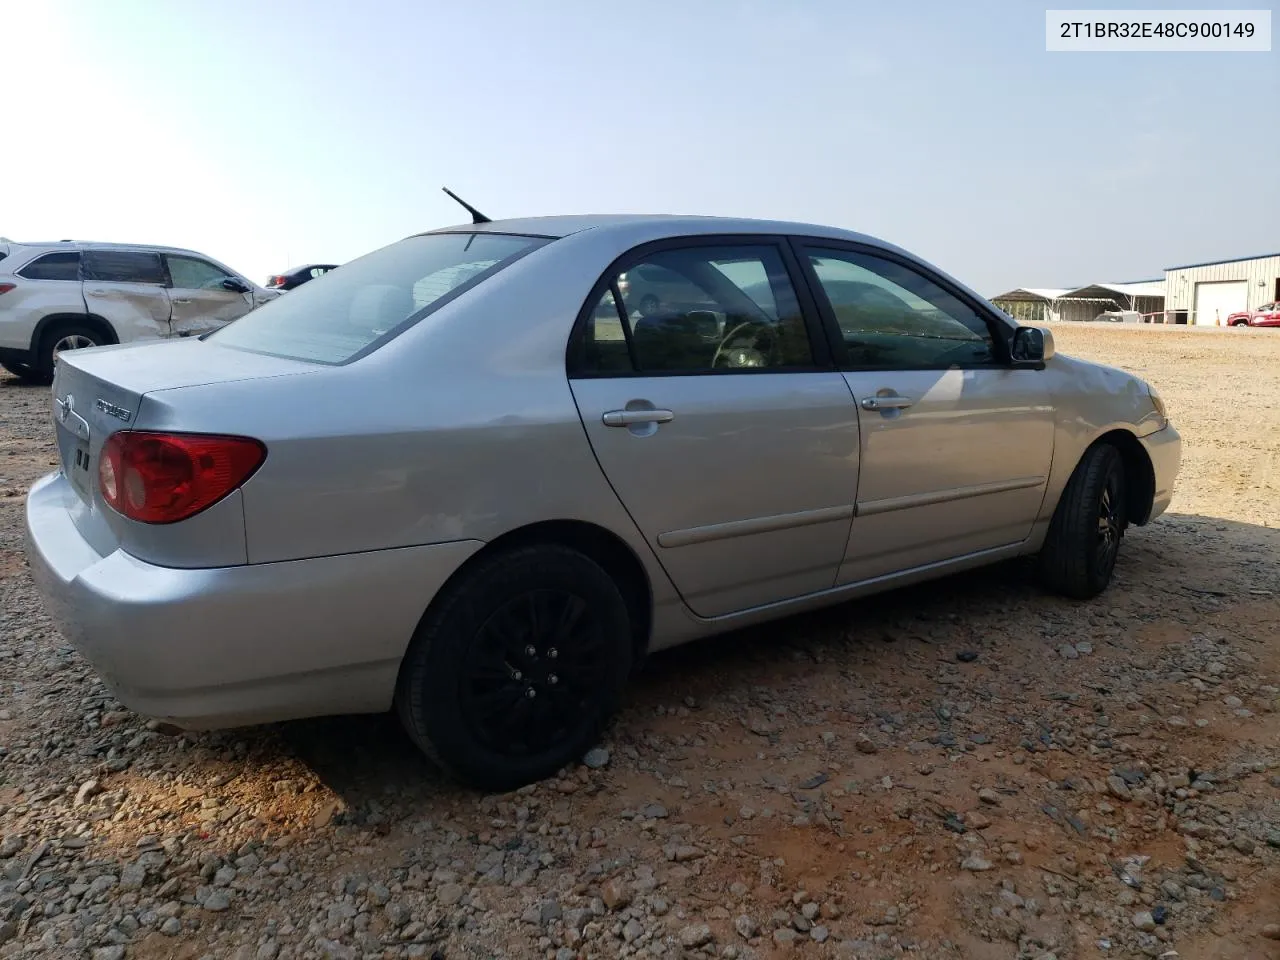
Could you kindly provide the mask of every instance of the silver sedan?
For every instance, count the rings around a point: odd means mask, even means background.
[[[476,223],[413,236],[363,257],[199,340],[81,349],[59,359],[51,406],[62,466],[32,487],[27,503],[30,567],[59,626],[127,706],[183,727],[206,729],[333,713],[397,711],[414,741],[460,779],[498,790],[546,777],[593,745],[615,709],[625,682],[647,653],[700,637],[1022,554],[1036,554],[1046,587],[1082,601],[1107,587],[1125,528],[1148,523],[1168,507],[1182,445],[1155,389],[1128,373],[1055,354],[1048,330],[1018,326],[969,288],[902,249],[844,229],[713,217],[591,216]]]

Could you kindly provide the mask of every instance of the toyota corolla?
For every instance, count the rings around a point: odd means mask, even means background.
[[[486,789],[510,788],[551,774],[595,743],[646,653],[733,628],[1023,554],[1035,554],[1047,588],[1084,601],[1108,586],[1126,528],[1151,522],[1169,506],[1181,443],[1154,388],[1121,371],[1057,355],[1048,330],[1019,326],[966,286],[903,249],[842,229],[790,223],[658,216],[568,217],[490,222],[479,222],[409,237],[326,274],[201,339],[76,350],[60,357],[50,403],[61,468],[35,484],[26,502],[30,565],[53,617],[126,706],[183,727],[207,729],[326,714],[396,710],[412,738],[452,774]]]

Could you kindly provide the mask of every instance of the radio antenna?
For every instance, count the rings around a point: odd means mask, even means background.
[[[444,192],[469,212],[472,216],[472,222],[476,224],[493,222],[490,219],[446,187],[442,187]]]

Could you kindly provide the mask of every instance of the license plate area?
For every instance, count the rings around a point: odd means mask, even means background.
[[[88,444],[77,438],[73,438],[70,460],[67,467],[68,477],[87,502],[91,500],[90,485],[90,456]]]
[[[59,422],[57,426],[57,437],[63,473],[70,481],[77,492],[86,503],[92,503],[91,458],[89,441],[78,432]]]

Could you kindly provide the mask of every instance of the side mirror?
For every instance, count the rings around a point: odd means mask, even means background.
[[[1015,365],[1024,366],[1042,367],[1045,362],[1054,356],[1055,351],[1052,333],[1044,328],[1034,327],[1018,327],[1015,331],[1011,347],[1012,358]]]
[[[1044,361],[1053,356],[1053,334],[1038,326],[1020,326],[1014,332],[1014,340],[1010,350],[1016,366],[1044,367]]]
[[[224,289],[239,293],[245,293],[249,291],[249,286],[237,279],[228,277],[222,280],[221,284]]]

